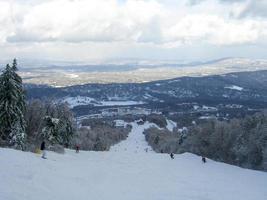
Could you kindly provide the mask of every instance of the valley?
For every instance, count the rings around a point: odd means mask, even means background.
[[[75,62],[49,62],[45,61],[23,62],[21,63],[20,74],[24,80],[25,83],[34,84],[47,85],[55,87],[62,87],[87,84],[88,83],[142,83],[161,80],[165,80],[174,78],[187,76],[192,77],[198,77],[210,75],[223,74],[235,72],[265,70],[267,70],[267,60],[239,58],[223,58],[221,59],[198,62],[185,62],[179,63],[182,61],[130,61],[118,62],[96,63],[88,63],[90,64]]]
[[[222,120],[227,120],[235,117],[240,118],[248,114],[252,114],[267,108],[267,71],[238,72],[226,74],[197,77],[185,77],[142,83],[135,83],[87,84],[58,88],[42,85],[25,84],[28,99],[40,99],[44,101],[48,100],[60,103],[66,103],[72,110],[78,120],[89,118],[108,118],[113,117],[118,118],[129,115],[141,115],[162,114],[175,121],[182,118],[186,125],[195,120],[214,118]]]

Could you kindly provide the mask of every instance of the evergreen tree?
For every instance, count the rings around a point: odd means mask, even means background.
[[[26,137],[25,132],[25,122],[24,118],[25,106],[25,96],[22,84],[22,79],[17,73],[17,63],[15,58],[11,67],[8,63],[0,77],[0,132],[1,138],[7,141],[11,144],[22,149],[25,142]]]
[[[47,140],[53,144],[55,144],[68,145],[70,142],[71,137],[72,139],[73,133],[73,128],[71,122],[69,121],[65,118],[62,119],[54,118],[50,116],[46,116],[44,119],[45,125],[42,131],[42,134],[43,138]]]
[[[24,131],[19,123],[16,123],[12,128],[10,135],[10,144],[13,144],[15,147],[23,149],[25,144],[24,145],[26,136],[25,135],[25,131]]]
[[[42,135],[45,140],[47,140],[53,144],[58,143],[59,137],[59,129],[60,123],[59,119],[55,118],[53,118],[50,116],[46,116],[44,119],[45,125],[42,131]]]

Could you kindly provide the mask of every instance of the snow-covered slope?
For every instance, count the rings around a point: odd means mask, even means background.
[[[103,101],[98,101],[95,99],[90,97],[82,96],[78,96],[74,97],[66,97],[59,101],[59,102],[66,103],[68,104],[70,108],[73,108],[77,106],[86,105],[91,105],[100,107],[105,106],[123,106],[138,105],[145,104],[144,102],[138,101],[121,100]]]
[[[173,131],[174,128],[177,127],[177,123],[171,120],[167,119],[166,120],[167,124],[166,128],[170,131]]]
[[[117,152],[124,153],[122,152],[129,153],[136,153],[153,152],[151,147],[148,144],[145,139],[145,137],[143,133],[144,130],[149,128],[152,126],[156,126],[156,127],[158,126],[152,123],[146,122],[142,125],[139,125],[135,122],[129,124],[132,125],[132,130],[129,134],[128,138],[127,139],[112,147],[111,146],[110,152]]]
[[[200,157],[187,153],[180,155],[176,155],[174,160],[170,159],[169,155],[165,154],[157,154],[150,151],[146,152],[143,148],[149,148],[141,131],[152,124],[146,124],[139,126],[134,122],[133,129],[128,138],[128,139],[113,147],[110,152],[86,152],[82,151],[78,154],[71,150],[67,150],[64,155],[48,152],[48,160],[41,159],[39,155],[8,149],[0,148],[0,200],[74,200],[72,199],[84,200],[177,200],[267,200],[267,173],[245,169],[209,160],[206,164],[202,164]]]

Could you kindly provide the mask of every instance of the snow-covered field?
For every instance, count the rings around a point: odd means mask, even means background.
[[[78,96],[74,97],[67,97],[60,101],[68,104],[70,108],[72,108],[76,106],[84,105],[88,105],[90,104],[94,106],[100,106],[98,107],[105,106],[122,106],[137,105],[146,104],[143,102],[139,101],[121,100],[103,101],[98,101],[93,98],[84,96]]]
[[[48,160],[41,159],[40,155],[13,150],[0,148],[0,200],[77,200],[166,200],[267,200],[267,173],[245,169],[209,160],[206,164],[202,164],[200,157],[187,153],[180,155],[176,155],[174,160],[170,159],[169,155],[153,153],[147,144],[142,133],[145,127],[146,128],[152,124],[146,124],[139,126],[134,122],[132,131],[127,139],[112,148],[110,152],[86,152],[82,151],[78,154],[71,150],[67,150],[64,155],[48,152]],[[144,151],[148,147],[148,152]]]
[[[234,85],[225,87],[227,89],[236,90],[241,91],[244,89],[242,87]]]

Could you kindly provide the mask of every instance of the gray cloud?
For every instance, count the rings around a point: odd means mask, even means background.
[[[203,1],[207,1],[205,0],[188,0],[188,4],[192,6],[195,5],[202,3]]]
[[[254,1],[246,0],[160,0],[149,1],[123,0],[119,3],[115,0],[78,0],[74,1],[66,0],[55,1],[45,0],[27,0],[23,1],[14,0],[13,13],[10,12],[10,3],[0,0],[0,57],[4,51],[10,54],[18,52],[24,55],[37,54],[58,57],[74,58],[79,57],[83,59],[89,56],[99,58],[111,56],[115,53],[121,55],[128,51],[135,56],[143,56],[151,57],[159,49],[158,55],[169,52],[171,57],[177,55],[174,50],[188,48],[189,53],[199,46],[198,53],[211,54],[204,45],[208,45],[218,49],[223,48],[232,49],[236,46],[241,47],[235,52],[247,53],[250,46],[242,51],[242,47],[246,45],[253,45],[257,47],[267,43],[267,21],[261,17],[266,16],[267,10],[266,3],[262,0],[257,0],[258,4]],[[259,48],[256,54],[261,53]],[[233,2],[239,2],[236,6]]]
[[[219,0],[222,2],[231,3],[242,2],[246,2],[248,0]]]
[[[245,2],[248,0],[219,0],[219,2],[226,3],[232,3],[241,2]],[[201,3],[205,1],[208,1],[206,0],[188,0],[190,6],[191,5],[196,5]]]
[[[256,0],[251,0],[247,5],[245,9],[241,12],[240,17],[240,18],[249,17],[247,16],[258,17],[267,17],[267,1],[265,0],[260,0],[254,1]]]

